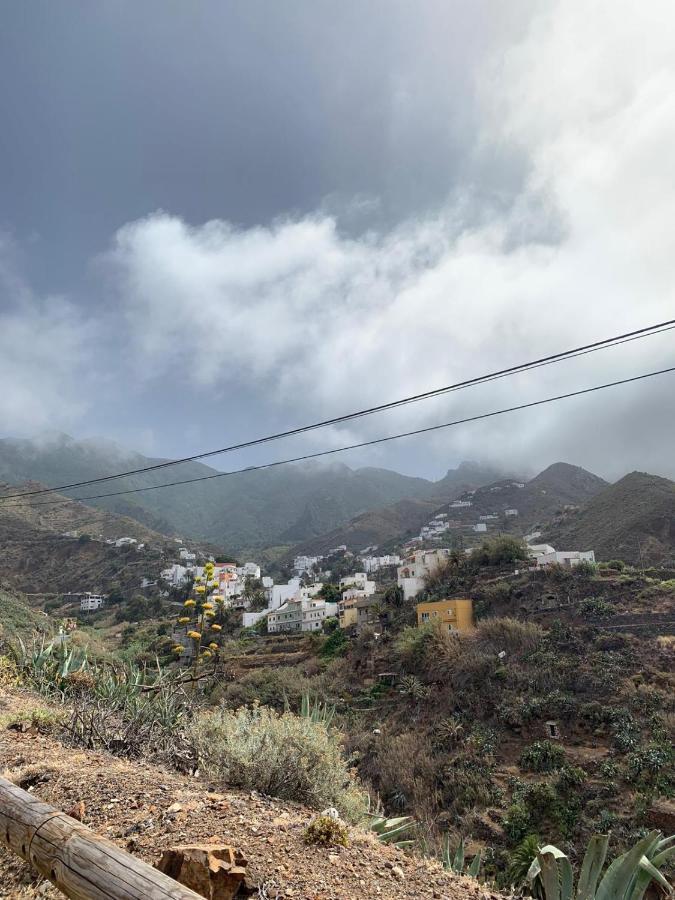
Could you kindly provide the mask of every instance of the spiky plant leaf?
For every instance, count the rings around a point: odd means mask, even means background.
[[[652,831],[638,842],[627,852],[612,862],[602,879],[596,891],[595,900],[625,900],[631,896],[637,876],[640,860],[658,845],[661,835],[660,831]]]
[[[482,856],[480,850],[474,857],[470,866],[468,870],[468,874],[473,877],[477,878],[480,872],[481,865],[482,861]]]
[[[598,835],[591,836],[583,861],[577,888],[577,900],[593,900],[599,878],[605,863],[609,841],[609,835]]]

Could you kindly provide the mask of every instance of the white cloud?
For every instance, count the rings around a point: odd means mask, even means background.
[[[531,171],[522,195],[508,212],[493,215],[483,228],[463,227],[461,206],[448,207],[443,215],[356,240],[341,235],[333,218],[318,215],[244,231],[219,220],[194,228],[163,212],[127,225],[117,235],[112,255],[125,300],[125,308],[143,370],[182,370],[186,379],[206,389],[244,378],[289,407],[328,414],[414,392],[663,319],[672,314],[675,267],[671,232],[675,214],[675,57],[672,53],[675,12],[664,0],[645,5],[604,0],[561,0],[544,8],[522,40],[494,59],[479,77],[484,105],[480,149],[517,146],[528,158]],[[622,458],[637,462],[642,447],[626,419],[673,388],[664,382],[500,421],[453,434],[453,448],[473,456],[480,441],[491,454],[545,461],[565,454],[609,470],[607,445],[620,441]],[[469,413],[632,374],[673,361],[671,338],[650,340],[523,378],[413,409],[388,421],[415,424]],[[670,437],[671,424],[654,415],[653,432],[657,441]],[[382,424],[367,419],[358,433],[382,430]],[[443,452],[447,437],[428,443]]]
[[[7,240],[0,242],[0,377],[0,420],[6,433],[31,433],[42,429],[65,428],[80,420],[93,398],[85,399],[83,388],[83,369],[89,357],[92,330],[74,306],[60,297],[37,298],[13,265]],[[87,390],[92,386],[89,379]]]

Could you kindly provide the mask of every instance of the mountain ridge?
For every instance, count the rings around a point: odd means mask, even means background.
[[[358,515],[408,499],[443,501],[471,478],[485,484],[499,474],[494,467],[464,462],[437,482],[376,467],[352,468],[339,461],[287,466],[256,471],[244,471],[231,477],[198,461],[181,463],[167,471],[163,469],[126,476],[113,482],[71,490],[76,499],[117,490],[153,488],[140,493],[85,501],[88,505],[132,518],[162,534],[186,536],[225,546],[233,552],[243,548],[254,549],[311,539],[336,528]],[[102,439],[77,440],[62,433],[37,440],[6,438],[0,440],[0,479],[15,485],[31,479],[54,485],[92,479],[129,469],[154,465],[167,460],[144,456]],[[210,480],[159,490],[154,487],[173,481],[206,477]]]

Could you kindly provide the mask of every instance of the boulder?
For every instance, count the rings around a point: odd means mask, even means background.
[[[245,884],[246,869],[247,861],[239,851],[229,846],[216,843],[176,846],[165,851],[156,866],[162,872],[209,900],[232,900]]]

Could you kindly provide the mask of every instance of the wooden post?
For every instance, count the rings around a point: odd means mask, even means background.
[[[96,834],[82,824],[23,790],[4,778],[0,778],[0,842],[27,861],[72,900],[150,900],[156,898],[169,898],[173,900],[201,900],[198,894]]]

